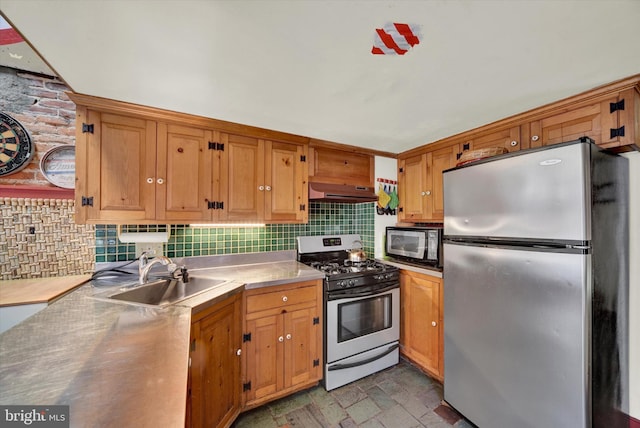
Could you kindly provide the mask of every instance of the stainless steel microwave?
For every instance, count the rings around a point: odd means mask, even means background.
[[[386,255],[393,259],[435,267],[442,267],[442,228],[434,227],[386,227]]]

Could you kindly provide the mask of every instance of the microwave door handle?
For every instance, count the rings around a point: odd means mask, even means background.
[[[335,300],[343,298],[357,298],[370,296],[380,294],[400,287],[397,281],[396,283],[380,289],[357,292],[356,293],[347,291],[331,292],[329,294],[329,300]]]
[[[332,371],[351,368],[360,366],[368,364],[372,362],[380,359],[389,354],[398,348],[400,344],[394,344],[386,350],[380,354],[374,356],[363,360],[351,363],[347,363],[337,364],[332,365],[327,368],[328,371]]]

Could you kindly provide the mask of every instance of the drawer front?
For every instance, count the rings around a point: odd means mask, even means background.
[[[250,313],[273,309],[283,308],[300,304],[305,303],[315,304],[317,295],[317,290],[316,286],[309,286],[300,288],[277,291],[253,295],[247,296],[246,305],[246,312]]]

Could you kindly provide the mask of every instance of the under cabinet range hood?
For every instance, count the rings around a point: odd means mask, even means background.
[[[370,202],[377,201],[378,198],[373,189],[373,187],[350,185],[333,184],[325,183],[317,183],[311,182],[309,185],[309,200],[332,202],[353,203]]]

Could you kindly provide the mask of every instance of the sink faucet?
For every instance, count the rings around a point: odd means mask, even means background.
[[[145,284],[148,280],[148,274],[152,267],[156,264],[160,264],[168,266],[168,270],[171,275],[177,270],[177,266],[167,257],[163,256],[159,256],[148,262],[148,257],[146,253],[143,253],[139,259],[139,284]]]

